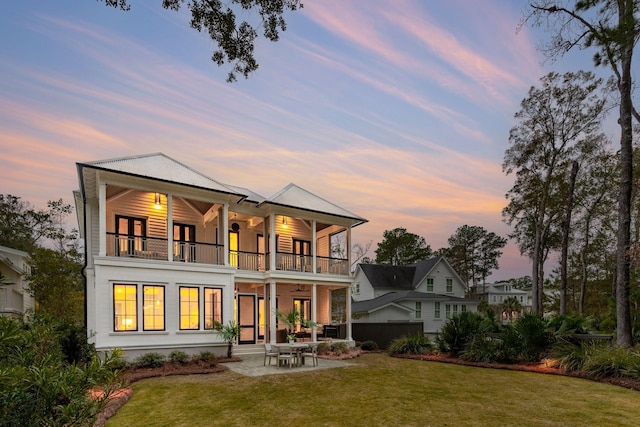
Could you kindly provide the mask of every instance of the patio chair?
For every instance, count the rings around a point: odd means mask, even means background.
[[[290,369],[296,361],[296,353],[290,346],[280,345],[277,348],[277,356],[278,366],[282,366],[287,362]]]
[[[269,366],[271,363],[271,358],[275,357],[276,359],[278,356],[278,352],[272,348],[271,344],[269,343],[265,343],[264,364],[262,365],[266,366],[267,357],[269,360]]]
[[[318,363],[317,344],[309,344],[309,349],[304,351],[301,355],[303,359],[308,357],[312,359],[313,365],[314,367],[318,365]]]

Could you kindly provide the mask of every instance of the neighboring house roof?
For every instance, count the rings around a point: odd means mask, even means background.
[[[415,289],[422,281],[436,266],[441,261],[445,262],[447,261],[441,256],[421,261],[417,263],[405,266],[384,265],[376,264],[359,264],[363,272],[374,289],[385,289],[408,290]]]
[[[0,246],[0,262],[6,265],[12,270],[21,275],[25,273],[22,266],[16,265],[7,254],[16,255],[25,259],[29,257],[29,254],[25,252],[3,246]]]
[[[374,289],[384,289],[391,288],[399,290],[410,290],[414,289],[413,283],[415,272],[415,267],[411,266],[398,266],[374,264],[360,264],[361,269],[366,276],[369,282]]]
[[[495,285],[493,284],[488,284],[484,285],[477,285],[477,295],[490,294],[500,294],[523,295],[527,295],[530,293],[524,290],[515,288],[511,288],[511,290],[504,290],[504,284]]]
[[[280,191],[269,197],[260,204],[269,204],[306,210],[313,212],[329,214],[359,221],[356,225],[367,222],[367,220],[316,195],[292,183],[290,183]]]
[[[392,292],[385,294],[373,299],[362,301],[352,302],[351,307],[352,313],[370,313],[390,305],[394,305],[408,311],[412,311],[411,309],[396,304],[399,302],[407,300],[414,301],[456,301],[465,302],[473,304],[477,304],[477,302],[458,297],[431,293],[420,292],[412,290],[406,290],[404,291]]]

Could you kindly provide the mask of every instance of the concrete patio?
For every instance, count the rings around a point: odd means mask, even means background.
[[[264,364],[264,352],[261,347],[255,346],[245,349],[237,347],[234,350],[234,356],[241,358],[242,362],[227,362],[222,365],[233,371],[248,376],[258,376],[309,372],[317,370],[353,366],[353,364],[346,361],[331,360],[319,358],[317,367],[310,363],[297,367],[278,367],[275,358],[272,358],[270,366],[268,358],[266,366]]]

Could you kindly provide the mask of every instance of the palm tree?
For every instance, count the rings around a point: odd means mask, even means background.
[[[219,333],[222,337],[224,341],[228,343],[227,357],[230,358],[232,357],[233,344],[240,335],[240,326],[234,322],[236,321],[230,320],[226,326],[221,323],[216,321],[214,324],[214,330]]]
[[[505,318],[510,321],[519,314],[522,308],[521,304],[515,296],[512,296],[507,298],[501,303],[500,307],[502,314],[503,319]]]

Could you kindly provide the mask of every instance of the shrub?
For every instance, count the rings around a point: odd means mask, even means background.
[[[155,352],[151,352],[143,354],[137,358],[135,363],[137,367],[144,368],[154,368],[163,366],[167,358],[162,354]]]
[[[482,317],[480,314],[471,312],[464,312],[457,315],[455,315],[444,324],[437,338],[437,344],[441,351],[449,352],[456,356],[463,350],[467,342],[471,340],[476,333],[480,332],[482,323]]]
[[[112,393],[119,385],[117,380],[118,372],[113,365],[120,355],[117,351],[106,355],[103,362],[94,352],[89,361],[69,363],[66,356],[62,350],[60,329],[40,319],[28,324],[21,320],[0,316],[0,369],[1,375],[0,398],[0,426],[73,425],[93,425],[99,412],[105,407]],[[101,387],[104,393],[96,398],[91,398],[88,391],[97,386]]]
[[[204,351],[193,357],[205,363],[213,363],[216,361],[217,357],[215,353],[208,351]]]
[[[482,334],[478,333],[472,337],[472,339],[465,345],[465,349],[460,352],[460,359],[476,362],[483,362],[487,363],[492,362],[498,358],[499,353],[502,341],[501,340],[486,334]]]
[[[521,339],[520,359],[528,362],[541,360],[543,354],[549,351],[553,342],[552,336],[548,329],[548,323],[541,315],[534,313],[527,313],[512,323],[513,328],[519,335]]]
[[[596,377],[621,377],[640,378],[640,352],[630,349],[608,345],[595,345],[591,344],[584,347],[584,361],[580,370]]]
[[[318,354],[324,354],[328,353],[331,349],[330,343],[322,342],[318,344],[317,349]]]
[[[422,354],[429,353],[434,350],[434,346],[430,339],[422,333],[416,334],[396,339],[391,342],[388,349],[389,354]]]
[[[378,344],[374,341],[369,340],[361,343],[360,343],[359,347],[364,351],[375,351],[379,350],[379,348]]]
[[[347,343],[343,342],[335,342],[331,344],[330,350],[335,353],[338,354],[348,352],[348,348]]]
[[[178,350],[173,350],[169,355],[169,360],[171,363],[178,364],[185,364],[189,361],[189,356],[184,351]]]

